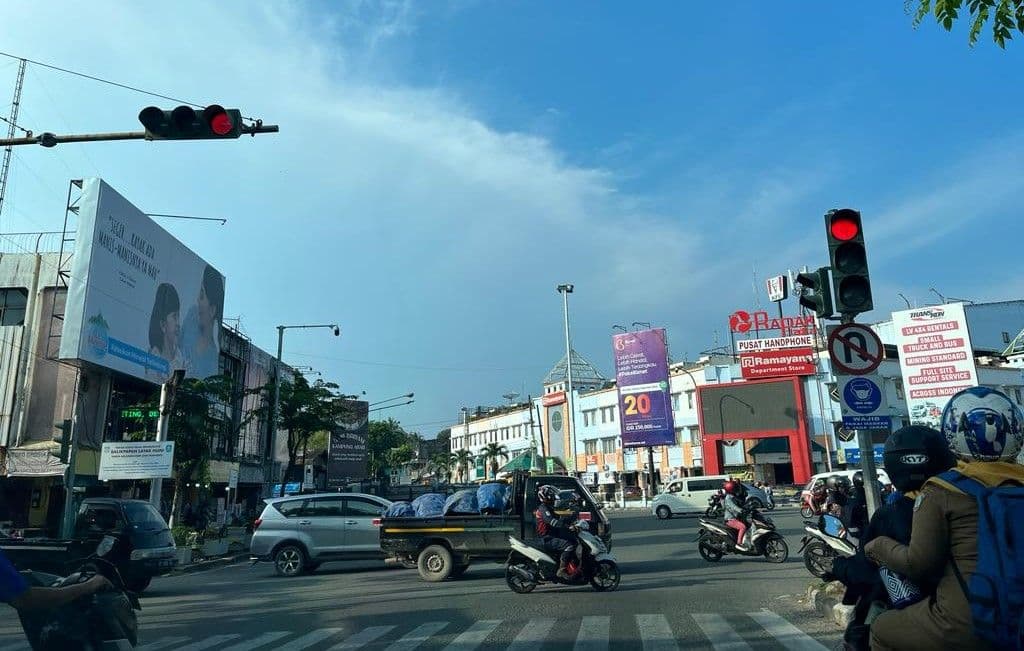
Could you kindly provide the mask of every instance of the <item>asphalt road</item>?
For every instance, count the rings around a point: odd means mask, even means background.
[[[697,521],[691,518],[660,521],[639,511],[612,513],[614,553],[621,563],[622,581],[616,593],[598,593],[588,588],[541,587],[529,595],[514,595],[505,584],[502,566],[491,563],[472,566],[463,578],[439,584],[422,583],[415,570],[388,568],[376,563],[325,565],[314,574],[286,580],[275,576],[269,563],[252,567],[244,563],[205,572],[157,579],[144,596],[140,624],[142,650],[155,651],[166,649],[234,651],[267,650],[387,649],[391,651],[549,648],[674,650],[679,649],[833,649],[841,634],[798,601],[812,579],[796,554],[803,528],[799,514],[792,508],[771,513],[790,544],[790,561],[777,566],[762,559],[727,557],[718,563],[706,563],[696,552]],[[0,619],[0,651],[18,649],[20,630],[12,617]]]

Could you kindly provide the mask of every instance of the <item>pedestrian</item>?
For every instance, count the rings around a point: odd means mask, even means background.
[[[1018,536],[1007,529],[1019,525],[1020,508],[1006,490],[1019,493],[1024,484],[1024,468],[1015,461],[1024,444],[1021,409],[1003,393],[984,387],[972,387],[954,395],[942,411],[941,430],[958,461],[956,468],[928,480],[915,500],[911,539],[906,545],[887,537],[879,537],[865,546],[867,557],[921,586],[934,586],[929,597],[906,608],[883,613],[871,624],[871,648],[880,651],[907,649],[984,650],[1014,647],[1020,618],[1018,588],[1011,584],[1020,577],[1022,551],[1013,545]],[[981,501],[974,495],[984,495],[985,519],[979,519]],[[1002,623],[1005,618],[1012,619],[1012,627],[999,628],[994,622]],[[1007,510],[999,519],[992,517],[996,507]],[[984,584],[985,599],[979,598],[979,584]]]

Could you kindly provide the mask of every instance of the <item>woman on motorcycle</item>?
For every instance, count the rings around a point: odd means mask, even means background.
[[[737,531],[736,542],[736,548],[741,551],[750,550],[745,538],[748,526],[746,522],[746,511],[744,507],[745,497],[745,490],[741,482],[729,480],[722,486],[725,493],[723,504],[727,525]]]

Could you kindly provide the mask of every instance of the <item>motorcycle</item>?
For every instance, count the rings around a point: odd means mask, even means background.
[[[855,555],[857,550],[857,541],[849,535],[848,531],[841,520],[834,516],[826,514],[821,516],[817,523],[810,520],[805,521],[805,534],[799,551],[803,556],[806,567],[811,574],[818,578],[824,578],[831,567],[831,559],[840,556],[849,558]]]
[[[803,494],[800,513],[803,518],[807,519],[824,514],[824,507],[826,500],[826,494],[824,490],[816,490]]]
[[[18,612],[25,635],[34,651],[118,651],[134,649],[138,642],[138,627],[136,611],[142,610],[136,595],[127,589],[125,582],[116,566],[106,558],[120,541],[116,536],[107,536],[102,539],[95,552],[84,561],[78,570],[64,577],[29,570],[21,573],[29,584],[42,587],[65,587],[88,581],[98,573],[112,583],[113,589],[94,594],[77,600],[58,609],[24,613]]]
[[[708,497],[708,506],[704,515],[708,518],[721,518],[724,512],[724,507],[722,503],[723,497],[722,492],[718,492]]]
[[[578,519],[573,526],[578,540],[574,559],[567,564],[568,580],[557,577],[558,562],[539,546],[525,543],[510,535],[511,552],[506,563],[506,582],[510,589],[519,594],[531,593],[538,585],[549,583],[569,585],[584,585],[588,583],[597,591],[614,591],[620,583],[620,572],[616,561],[601,539],[590,532],[588,522]]]
[[[724,556],[730,554],[745,556],[763,556],[771,563],[782,563],[787,560],[789,551],[785,539],[778,533],[772,520],[756,510],[750,511],[750,526],[748,532],[751,546],[746,551],[736,548],[735,530],[725,524],[703,519],[699,520],[701,527],[697,538],[699,554],[708,562],[718,562]]]

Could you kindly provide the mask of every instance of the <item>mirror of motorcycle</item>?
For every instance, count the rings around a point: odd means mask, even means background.
[[[819,530],[831,537],[842,538],[845,534],[845,526],[840,518],[829,514],[825,514],[820,517],[819,524]]]
[[[106,556],[114,547],[116,542],[116,538],[112,536],[104,536],[96,549],[96,555],[100,557]]]

